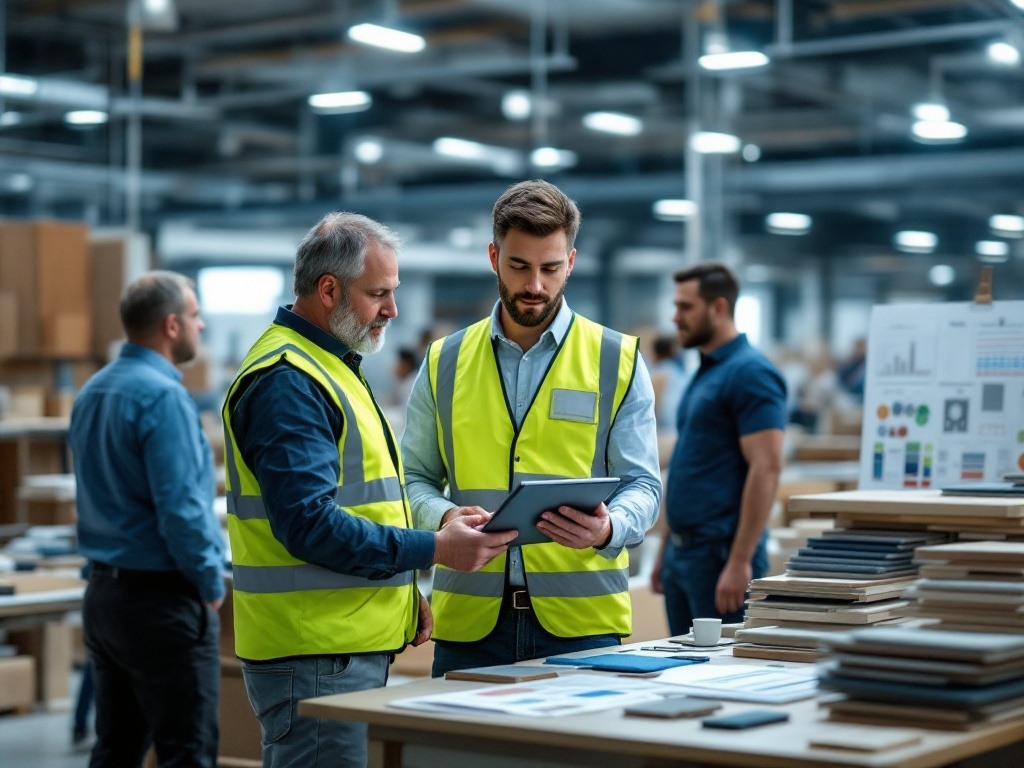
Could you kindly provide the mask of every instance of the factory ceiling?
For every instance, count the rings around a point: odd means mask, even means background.
[[[493,198],[516,179],[540,175],[560,184],[580,202],[591,248],[608,255],[625,248],[660,248],[757,264],[782,277],[808,263],[830,276],[863,276],[869,295],[933,290],[922,276],[939,261],[952,265],[957,276],[945,294],[957,298],[971,289],[981,257],[995,263],[998,298],[1018,298],[1024,283],[1024,130],[1024,0],[248,0],[239,3],[196,0],[10,0],[4,4],[0,126],[0,215],[86,218],[95,224],[181,231],[302,231],[327,209],[355,209],[404,226],[425,242],[446,242],[452,229],[485,222]],[[353,27],[368,23],[416,34],[424,46],[417,53],[386,50],[354,39]],[[764,53],[766,65],[714,70],[704,53]],[[685,223],[656,219],[651,206],[663,198],[692,200]],[[697,150],[708,132],[727,134],[724,154]],[[765,226],[772,213],[803,214],[796,218]],[[310,97],[344,93],[326,108]],[[914,115],[923,102],[932,112]]]

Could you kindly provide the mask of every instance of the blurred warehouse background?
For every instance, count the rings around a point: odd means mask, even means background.
[[[583,215],[578,264],[568,293],[572,306],[618,328],[671,331],[671,272],[698,258],[719,258],[735,266],[745,281],[741,325],[766,352],[787,348],[842,357],[865,332],[871,305],[899,301],[965,300],[972,296],[982,262],[995,264],[995,298],[1017,298],[1024,287],[1024,0],[253,0],[215,3],[202,0],[9,0],[0,6],[0,215],[16,219],[62,219],[87,224],[91,238],[126,232],[138,264],[157,264],[196,276],[207,321],[206,342],[215,367],[235,363],[279,303],[289,300],[291,255],[303,232],[328,210],[357,210],[397,227],[406,241],[393,343],[413,343],[424,328],[457,326],[485,313],[496,294],[485,257],[491,204],[511,182],[536,175],[554,181],[579,202]],[[382,361],[371,364],[371,375],[383,382]]]

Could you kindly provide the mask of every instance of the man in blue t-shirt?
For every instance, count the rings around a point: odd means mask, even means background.
[[[677,419],[678,438],[670,463],[665,499],[668,531],[663,531],[662,546],[652,577],[652,589],[664,595],[672,635],[688,633],[695,617],[720,617],[725,623],[742,621],[745,596],[751,579],[763,577],[767,569],[765,526],[774,500],[783,460],[783,432],[786,420],[786,388],[780,372],[737,331],[733,318],[739,287],[736,276],[721,263],[703,262],[675,274],[674,318],[683,347],[699,349],[701,362],[680,403]]]

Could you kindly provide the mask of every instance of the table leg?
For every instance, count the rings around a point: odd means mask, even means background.
[[[402,744],[398,742],[375,738],[371,735],[368,741],[368,755],[367,768],[402,768]]]

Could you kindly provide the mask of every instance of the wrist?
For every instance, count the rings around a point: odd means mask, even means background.
[[[443,513],[440,519],[438,527],[439,531],[449,524],[455,516],[451,514],[458,508],[456,507],[451,507]]]

